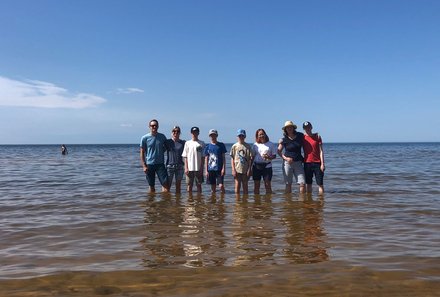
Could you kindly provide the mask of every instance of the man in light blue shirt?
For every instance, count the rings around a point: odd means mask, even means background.
[[[162,186],[162,191],[168,193],[169,189],[167,171],[165,166],[164,155],[166,148],[166,136],[163,134],[158,132],[159,125],[157,120],[153,119],[149,124],[150,132],[141,138],[140,147],[140,157],[144,172],[150,188],[150,193],[155,193],[155,175],[157,175]]]

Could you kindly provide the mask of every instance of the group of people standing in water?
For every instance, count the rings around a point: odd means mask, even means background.
[[[270,141],[264,129],[258,129],[255,133],[255,143],[251,145],[245,141],[247,132],[243,129],[237,129],[237,141],[231,148],[230,155],[232,174],[234,178],[234,187],[235,193],[249,194],[248,180],[252,177],[254,184],[254,194],[260,194],[261,179],[263,181],[266,194],[272,193],[271,182],[273,173],[272,160],[279,156],[282,160],[282,169],[285,185],[285,193],[291,193],[294,178],[299,187],[299,193],[311,193],[313,178],[318,186],[319,195],[324,193],[323,181],[325,168],[324,154],[321,136],[317,133],[312,133],[313,125],[307,121],[303,123],[304,134],[297,131],[297,126],[291,121],[286,121],[282,128],[283,136],[276,144]],[[191,127],[191,139],[186,141],[180,139],[181,130],[179,126],[174,126],[172,130],[172,137],[168,139],[164,134],[158,132],[159,125],[158,120],[154,119],[149,122],[150,132],[141,138],[140,147],[140,159],[149,187],[150,192],[155,192],[155,179],[157,175],[164,192],[169,192],[174,180],[176,193],[180,193],[182,180],[186,178],[187,191],[192,194],[194,183],[198,193],[202,193],[202,185],[206,179],[211,188],[211,192],[215,192],[218,188],[221,193],[225,192],[224,179],[226,172],[226,146],[218,140],[218,131],[214,129],[209,130],[210,143],[206,144],[199,139],[200,131],[198,127]]]

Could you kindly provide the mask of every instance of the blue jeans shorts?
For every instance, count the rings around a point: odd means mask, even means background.
[[[150,187],[154,187],[155,185],[155,177],[157,173],[157,175],[162,186],[167,186],[168,184],[168,178],[167,171],[164,164],[147,164],[148,168],[148,170],[146,174],[146,178]]]
[[[293,176],[295,176],[295,181],[296,179],[297,184],[305,184],[305,177],[304,168],[302,162],[303,161],[295,161],[291,164],[290,164],[286,161],[285,160],[282,164],[283,173],[285,184],[292,184],[293,182]]]
[[[183,179],[184,171],[183,165],[167,165],[167,171],[169,183],[171,185],[173,181],[174,177],[175,177],[176,181],[180,181]]]

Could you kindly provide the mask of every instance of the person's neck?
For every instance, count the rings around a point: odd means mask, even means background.
[[[193,141],[197,141],[200,140],[196,137],[197,138],[193,137],[192,139]]]
[[[180,140],[179,137],[172,137],[173,141],[176,142]]]

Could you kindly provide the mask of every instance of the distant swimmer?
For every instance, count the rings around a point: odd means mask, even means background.
[[[63,144],[62,143],[61,150],[61,154],[63,155],[67,155],[68,153],[67,147]]]

